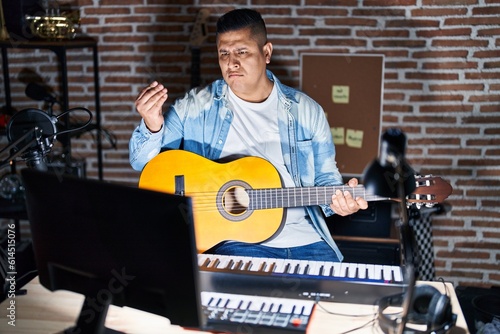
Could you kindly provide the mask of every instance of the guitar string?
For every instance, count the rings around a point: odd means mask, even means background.
[[[361,184],[356,187],[342,186],[320,187],[324,189],[318,191],[317,187],[289,188],[246,189],[250,206],[241,206],[241,201],[232,198],[232,196],[227,196],[222,199],[218,195],[220,191],[198,192],[188,193],[185,195],[194,199],[193,204],[197,210],[210,211],[218,211],[223,206],[230,207],[237,206],[236,210],[259,209],[267,209],[291,207],[298,207],[302,206],[323,204],[328,205],[332,203],[331,198],[333,194],[332,190],[336,190],[349,191],[354,198],[360,196],[368,201],[373,200],[382,200],[387,199],[375,195],[369,194]],[[214,195],[216,198],[214,208]],[[303,200],[304,196],[308,199]],[[324,201],[319,200],[324,198]]]
[[[369,201],[398,200],[398,199],[382,197],[368,193],[362,184],[355,187],[351,187],[344,185],[342,186],[306,187],[298,188],[294,187],[290,188],[255,188],[245,189],[249,195],[250,206],[239,206],[241,201],[232,199],[231,196],[227,196],[222,200],[217,194],[221,191],[199,192],[194,192],[186,195],[193,197],[196,201],[195,205],[201,210],[210,211],[220,211],[221,207],[237,205],[237,209],[241,211],[246,211],[247,209],[256,210],[305,206],[323,204],[331,204],[330,197],[333,193],[332,190],[336,190],[349,191],[353,197],[361,197]],[[420,196],[420,199],[409,199],[409,202],[426,202],[433,203],[437,201]],[[300,200],[309,195],[309,202]],[[299,204],[289,204],[293,202],[299,202]],[[214,206],[214,196],[216,197],[215,202],[215,209]],[[319,198],[325,198],[321,202]]]

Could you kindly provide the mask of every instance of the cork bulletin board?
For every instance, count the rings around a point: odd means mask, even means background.
[[[323,108],[327,116],[336,148],[336,160],[340,171],[343,175],[360,176],[368,163],[378,156],[380,142],[383,83],[384,59],[383,55],[364,55],[313,53],[302,53],[301,58],[301,90],[317,101]]]

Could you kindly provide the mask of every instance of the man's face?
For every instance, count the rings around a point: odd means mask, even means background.
[[[251,38],[250,28],[222,33],[218,37],[217,45],[219,64],[223,77],[234,93],[243,99],[251,102],[255,102],[267,98],[267,96],[260,96],[264,93],[263,89],[268,87],[269,81],[266,75],[266,65],[270,60],[272,51],[272,47],[271,43],[266,43],[263,47],[259,47],[256,39]]]

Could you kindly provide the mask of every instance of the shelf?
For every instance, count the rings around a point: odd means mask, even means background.
[[[67,60],[67,49],[88,48],[92,49],[93,57],[95,108],[95,118],[97,145],[98,175],[99,180],[103,179],[102,145],[101,132],[100,95],[97,41],[93,38],[87,36],[83,36],[75,39],[50,41],[46,40],[26,40],[22,41],[6,40],[0,41],[0,45],[2,56],[2,64],[4,79],[6,107],[11,109],[12,105],[10,83],[8,53],[8,49],[46,49],[55,53],[59,61],[61,76],[61,89],[62,97],[61,106],[64,112],[69,109],[68,81]],[[64,149],[64,154],[67,158],[68,167],[71,162],[71,144],[69,134],[65,134],[58,137],[58,141],[60,141]],[[64,117],[65,127],[69,129],[69,117]]]

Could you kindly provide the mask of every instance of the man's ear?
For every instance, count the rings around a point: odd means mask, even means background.
[[[265,56],[266,60],[266,64],[268,64],[270,63],[273,49],[273,47],[272,43],[268,42],[263,46],[263,52]]]

